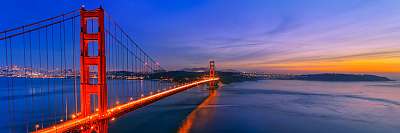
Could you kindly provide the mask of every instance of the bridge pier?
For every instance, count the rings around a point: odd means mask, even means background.
[[[85,127],[81,127],[84,129],[79,129],[79,132],[84,133],[94,133],[92,132],[101,133],[108,133],[108,127],[109,121],[108,119],[105,119],[98,121],[94,123],[92,123],[92,124]]]

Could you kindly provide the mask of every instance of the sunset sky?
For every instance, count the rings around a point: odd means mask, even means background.
[[[215,59],[218,69],[234,69],[246,71],[262,71],[282,73],[305,73],[328,72],[363,73],[400,73],[400,0],[279,0],[111,0],[106,0],[102,2],[91,0],[82,1],[74,0],[63,0],[29,1],[16,0],[14,1],[4,1],[0,6],[0,29],[22,25],[36,21],[78,8],[81,4],[85,4],[87,8],[96,8],[101,2],[107,13],[111,14],[120,24],[147,52],[158,60],[165,67],[172,70],[188,67],[206,67],[209,59]],[[21,2],[28,3],[21,6]]]

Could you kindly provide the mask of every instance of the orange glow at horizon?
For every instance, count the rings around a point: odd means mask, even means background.
[[[267,63],[251,65],[247,65],[247,67],[260,68],[264,70],[275,71],[284,71],[307,72],[334,72],[357,73],[400,73],[400,57],[392,56],[394,57],[386,56],[382,56],[380,57],[368,57],[346,58],[336,59],[314,60],[284,61],[276,63]]]

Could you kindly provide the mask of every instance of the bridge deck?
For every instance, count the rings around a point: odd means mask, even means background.
[[[216,81],[220,79],[218,78],[209,78],[190,83],[180,86],[167,90],[156,93],[152,95],[148,96],[122,104],[112,108],[108,109],[106,114],[100,115],[96,113],[85,117],[82,117],[63,122],[58,124],[54,125],[51,127],[44,128],[34,132],[35,133],[48,133],[61,132],[65,132],[72,129],[78,129],[79,127],[80,126],[96,122],[97,121],[108,119],[111,119],[131,111],[150,104],[164,98],[183,91],[191,88],[195,86],[213,81]]]

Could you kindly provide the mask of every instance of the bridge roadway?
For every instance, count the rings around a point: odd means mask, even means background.
[[[106,114],[100,115],[97,113],[95,113],[85,117],[80,117],[70,120],[57,124],[53,125],[53,126],[41,129],[34,132],[32,133],[46,133],[65,132],[74,129],[78,129],[84,125],[90,124],[102,120],[106,120],[113,119],[116,117],[144,106],[148,105],[152,103],[167,97],[183,91],[189,89],[198,85],[210,82],[219,80],[219,78],[206,78],[208,79],[204,79],[186,84],[170,89],[163,91],[135,100],[117,106],[109,109],[108,109]]]

